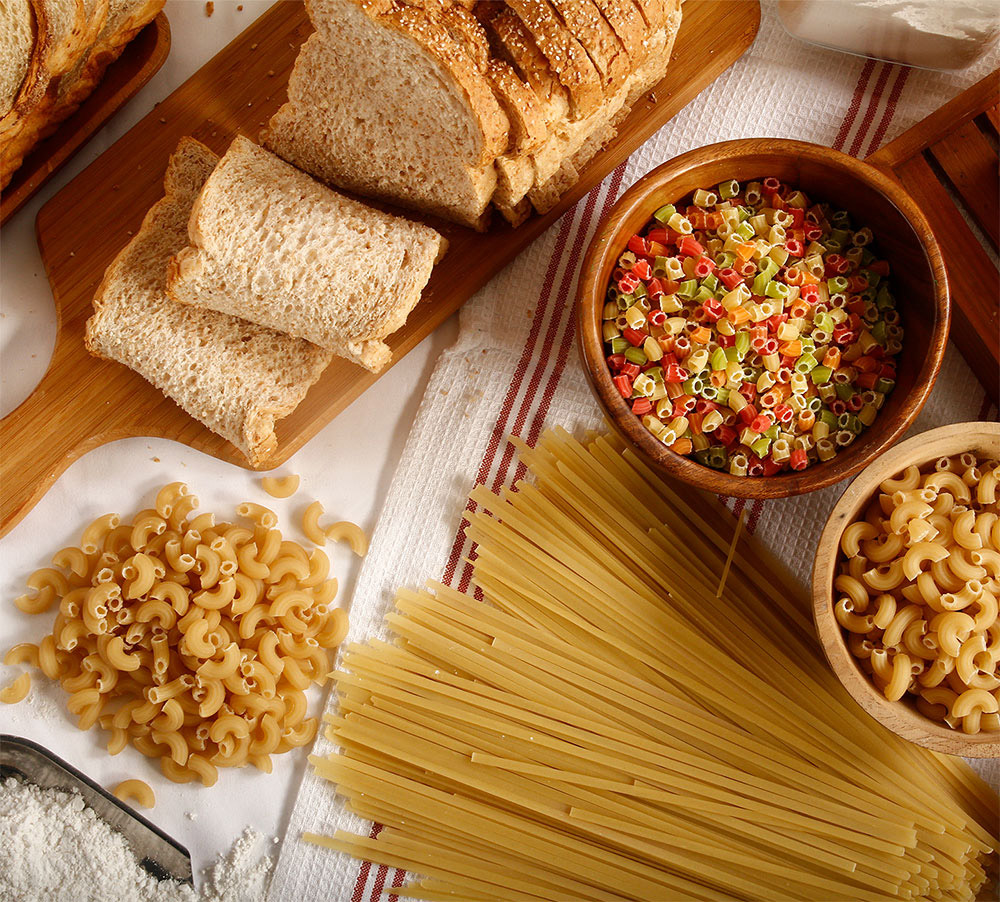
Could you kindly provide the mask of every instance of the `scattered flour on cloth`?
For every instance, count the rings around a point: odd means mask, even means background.
[[[80,794],[40,788],[13,777],[0,783],[0,902],[53,902],[60,899],[75,902],[265,902],[274,860],[254,854],[262,835],[248,827],[238,838],[228,854],[205,872],[199,891],[173,881],[158,881],[141,867],[124,837],[86,806]]]

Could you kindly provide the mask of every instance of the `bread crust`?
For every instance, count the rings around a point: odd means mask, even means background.
[[[600,75],[581,44],[566,27],[548,0],[507,0],[508,6],[515,12],[542,52],[560,82],[568,92],[577,117],[583,117],[596,110],[606,96]]]

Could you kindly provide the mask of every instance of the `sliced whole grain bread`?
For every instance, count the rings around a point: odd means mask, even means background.
[[[314,0],[309,7],[318,31],[303,44],[289,83],[289,101],[274,115],[263,135],[265,145],[293,164],[323,180],[367,196],[377,197],[483,229],[488,219],[488,206],[496,184],[495,157],[508,146],[508,121],[485,77],[462,46],[451,38],[446,28],[421,10],[406,8],[375,18],[353,0]]]
[[[621,42],[593,0],[551,0],[553,6],[571,33],[580,41],[602,78],[605,95],[614,95],[632,72],[631,61]]]
[[[644,60],[646,53],[645,43],[648,35],[648,28],[633,0],[593,0],[616,35],[630,59],[633,70]]]
[[[535,182],[527,193],[537,212],[546,213],[579,178],[579,171],[616,135],[616,126],[630,111],[633,104],[664,77],[669,63],[671,48],[681,21],[680,0],[670,0],[672,8],[667,18],[667,27],[654,32],[647,41],[648,55],[617,93],[606,101],[602,108],[585,119],[569,123],[554,132],[542,146],[534,151]],[[517,196],[504,199],[509,203],[518,201]]]
[[[505,8],[500,9],[498,4],[487,4],[483,15],[486,21],[486,28],[495,54],[514,68],[520,79],[531,87],[539,101],[548,128],[569,118],[570,113],[569,95],[554,73],[546,58],[523,23],[512,10]]]
[[[548,133],[548,123],[537,96],[530,86],[520,78],[512,67],[504,60],[493,59],[488,64],[487,75],[497,97],[507,114],[510,125],[510,139],[507,151],[519,154],[528,153],[543,142]]]
[[[244,137],[238,136],[207,180],[192,209],[187,231],[192,245],[180,251],[168,266],[167,295],[184,304],[205,306],[302,338],[378,372],[392,356],[382,339],[403,325],[448,243],[432,228],[378,211],[335,192]]]
[[[580,41],[572,34],[548,0],[506,0],[508,5],[522,22],[547,60],[552,70],[569,94],[574,118],[583,117],[598,109],[605,97],[603,80]]]
[[[59,81],[85,49],[82,40],[86,28],[84,0],[31,0],[34,16],[36,35],[29,63],[12,108],[0,127],[0,188],[5,187],[25,156],[37,141],[46,121],[46,113]]]
[[[191,207],[218,158],[199,142],[185,137],[171,157],[165,179],[165,195],[146,215],[139,231],[109,266],[94,298],[95,312],[86,325],[86,344],[91,353],[132,368],[205,425],[234,444],[253,465],[262,465],[277,447],[274,422],[294,410],[330,360],[330,354],[314,345],[218,312],[176,304],[165,295],[166,262],[185,245]]]

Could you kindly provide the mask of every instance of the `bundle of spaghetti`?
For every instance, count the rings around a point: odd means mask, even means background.
[[[391,893],[409,898],[470,900],[973,899],[985,883],[997,846],[997,797],[964,763],[909,745],[866,716],[829,672],[814,640],[805,602],[758,546],[733,535],[733,521],[721,506],[692,492],[675,490],[613,439],[595,435],[582,444],[561,430],[546,433],[536,448],[518,447],[532,477],[501,497],[477,488],[469,528],[481,601],[433,582],[423,591],[400,590],[388,623],[396,638],[349,645],[336,675],[340,711],[325,718],[335,754],[311,759],[355,813],[385,826],[375,839],[345,833],[306,839],[423,877]]]

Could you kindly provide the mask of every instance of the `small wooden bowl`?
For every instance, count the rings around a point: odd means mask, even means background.
[[[992,731],[968,735],[924,717],[907,698],[891,703],[878,690],[848,649],[843,632],[833,613],[835,600],[833,586],[840,554],[840,540],[845,527],[861,518],[882,481],[898,474],[911,465],[924,466],[940,457],[969,452],[1000,458],[1000,423],[972,422],[941,427],[918,435],[898,445],[869,466],[847,489],[833,510],[820,538],[813,568],[813,610],[817,633],[825,655],[837,677],[859,705],[884,726],[910,742],[944,753],[979,758],[1000,758],[1000,732]]]
[[[661,472],[700,488],[723,495],[757,498],[786,497],[820,489],[853,475],[894,443],[907,429],[924,404],[939,371],[946,346],[950,317],[947,281],[943,259],[926,218],[901,186],[868,164],[829,148],[798,141],[756,138],[724,142],[687,152],[653,170],[627,191],[595,234],[585,258],[577,292],[580,352],[592,387],[616,430]],[[905,332],[896,385],[872,426],[833,459],[802,470],[765,477],[739,477],[705,467],[670,451],[645,428],[613,386],[601,332],[602,312],[610,275],[630,236],[642,228],[657,207],[681,200],[698,187],[709,188],[731,177],[743,182],[772,175],[805,191],[811,197],[851,211],[856,221],[874,230],[877,252],[891,264],[891,278]]]

